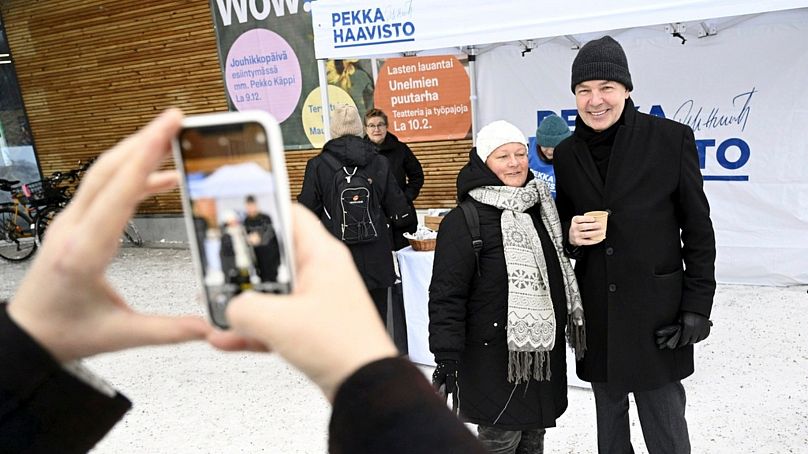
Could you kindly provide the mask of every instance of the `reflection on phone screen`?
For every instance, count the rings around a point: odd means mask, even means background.
[[[202,270],[205,291],[211,317],[217,326],[227,327],[224,312],[230,299],[241,292],[249,290],[262,292],[287,293],[290,289],[289,265],[284,254],[284,238],[279,233],[281,225],[265,129],[258,123],[243,123],[181,130],[179,139],[188,193],[190,199],[195,237],[190,240],[195,243]]]

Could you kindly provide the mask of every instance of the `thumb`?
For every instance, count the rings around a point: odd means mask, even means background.
[[[226,311],[226,317],[232,329],[242,335],[260,340],[271,344],[270,339],[278,326],[283,326],[289,323],[281,315],[288,304],[289,297],[269,294],[261,294],[254,292],[245,292],[231,300]]]

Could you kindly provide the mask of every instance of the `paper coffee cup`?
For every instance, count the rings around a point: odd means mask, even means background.
[[[596,219],[595,220],[603,225],[604,231],[602,235],[592,238],[592,240],[599,241],[603,241],[606,237],[606,231],[609,212],[605,211],[590,211],[583,214],[586,216],[590,216]]]

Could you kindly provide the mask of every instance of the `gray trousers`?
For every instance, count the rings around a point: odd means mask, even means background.
[[[680,381],[676,381],[653,390],[633,392],[643,435],[649,454],[690,454],[691,448],[685,415],[686,399],[685,390]],[[628,393],[611,389],[608,383],[593,383],[591,383],[596,403],[598,446],[598,454],[626,454],[635,453],[631,444],[628,412],[629,408]]]
[[[494,427],[478,425],[478,438],[487,450],[492,454],[543,454],[545,429],[541,428],[537,429],[522,431],[512,431],[500,429]]]

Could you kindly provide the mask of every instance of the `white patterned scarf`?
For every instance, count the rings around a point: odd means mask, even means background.
[[[576,359],[581,359],[586,348],[583,309],[575,275],[569,260],[563,252],[561,226],[554,201],[546,184],[532,179],[525,187],[495,186],[478,187],[469,192],[470,197],[482,203],[501,209],[501,227],[508,279],[508,300],[507,339],[509,354],[508,381],[518,384],[531,378],[538,380],[549,380],[551,376],[550,367],[550,351],[555,347],[556,321],[542,245],[530,215],[524,212],[538,203],[541,205],[541,220],[552,239],[561,267],[567,304],[567,341],[575,351]]]

